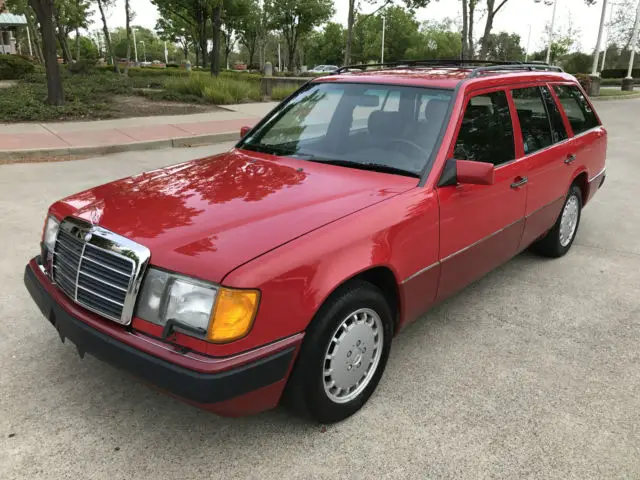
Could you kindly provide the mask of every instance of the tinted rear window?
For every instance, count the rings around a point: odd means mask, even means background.
[[[554,89],[558,97],[564,111],[567,116],[575,135],[596,127],[599,125],[597,118],[586,99],[578,87],[574,86],[556,85]]]

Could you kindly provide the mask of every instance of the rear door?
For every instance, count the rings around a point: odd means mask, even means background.
[[[572,170],[567,167],[575,156],[566,126],[549,88],[545,85],[530,84],[532,85],[514,87],[509,90],[517,113],[516,140],[517,156],[527,171],[528,181],[528,188],[525,215],[525,226],[519,250],[524,249],[553,226],[562,207],[566,193],[571,181]]]
[[[589,179],[596,178],[604,169],[605,165],[607,141],[606,136],[606,131],[603,127],[592,106],[578,86],[574,84],[554,84],[552,88],[561,106],[561,110],[565,113],[573,136],[571,140],[572,150],[575,157],[570,166],[572,173],[582,170],[586,171]],[[589,188],[588,195],[592,195],[598,188]],[[585,198],[582,202],[586,202],[589,198]]]
[[[516,160],[513,121],[515,114],[510,107],[506,91],[502,88],[472,93],[466,100],[464,111],[459,122],[456,139],[450,148],[449,157],[461,160],[473,160],[495,164],[495,183],[491,185],[477,185],[461,184],[437,188],[440,209],[440,250],[441,274],[437,299],[445,298],[516,254],[523,230],[527,185],[522,162]]]

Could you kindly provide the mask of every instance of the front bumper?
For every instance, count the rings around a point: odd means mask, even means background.
[[[279,398],[301,339],[280,342],[279,350],[267,349],[269,353],[257,359],[254,354],[243,354],[233,358],[200,357],[199,371],[178,365],[176,360],[186,360],[174,350],[154,348],[154,354],[144,351],[131,343],[141,341],[140,336],[106,320],[102,321],[90,312],[83,313],[81,309],[61,294],[39,267],[38,258],[27,264],[24,275],[24,283],[35,302],[43,314],[57,330],[61,338],[72,340],[82,357],[85,352],[112,365],[122,369],[171,394],[201,406],[226,402],[220,413],[227,414],[242,413],[232,411],[227,402],[260,390],[267,391]],[[258,405],[254,408],[246,405],[247,398],[243,398],[241,410],[251,413],[265,409]],[[106,331],[100,331],[96,326],[96,321],[104,323]],[[267,408],[274,406],[272,401],[262,406]],[[158,344],[142,340],[152,347]],[[195,356],[187,358],[193,363]],[[118,332],[118,338],[111,334]]]

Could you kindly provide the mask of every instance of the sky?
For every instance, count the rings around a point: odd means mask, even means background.
[[[544,32],[545,27],[551,20],[553,7],[534,0],[509,0],[495,18],[493,32],[505,31],[520,34],[522,47],[526,48],[530,28],[531,32],[529,46],[530,52],[542,49],[547,45],[547,38]],[[558,0],[555,27],[556,32],[566,31],[570,21],[578,31],[577,48],[587,52],[594,51],[602,7],[602,0],[590,7],[585,4],[584,0]],[[433,20],[438,21],[448,18],[461,18],[461,3],[456,0],[440,0],[431,2],[428,7],[417,10],[417,17],[419,21]],[[158,17],[157,10],[150,0],[131,0],[131,5],[136,15],[133,24],[153,29]],[[117,27],[125,25],[124,0],[116,0],[114,7],[110,8],[107,14],[109,26]],[[333,21],[346,24],[348,9],[348,0],[334,0],[335,12]],[[477,20],[475,27],[476,42],[483,31],[485,18],[482,17]],[[372,11],[377,7],[365,4],[364,13]],[[100,23],[99,15],[94,14],[94,29]]]

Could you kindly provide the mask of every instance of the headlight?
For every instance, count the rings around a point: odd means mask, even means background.
[[[136,316],[152,323],[166,327],[168,323],[170,328],[214,342],[229,342],[245,336],[251,328],[258,306],[259,292],[255,290],[243,290],[229,289],[191,278],[156,269],[149,268],[138,299]]]
[[[55,218],[51,216],[48,216],[45,225],[43,233],[43,242],[45,246],[49,252],[53,252],[55,245],[59,228],[59,221]]]

